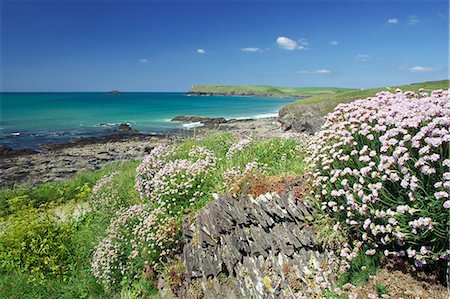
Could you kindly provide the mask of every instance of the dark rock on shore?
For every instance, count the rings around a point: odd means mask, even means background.
[[[158,135],[143,134],[139,133],[127,134],[121,134],[117,133],[119,134],[114,134],[102,136],[90,137],[84,137],[71,142],[64,143],[60,144],[44,144],[40,145],[41,148],[47,151],[55,150],[59,150],[67,148],[76,147],[80,147],[89,145],[106,143],[117,142],[133,141],[142,140],[147,140],[153,137],[158,137]]]
[[[0,145],[0,158],[9,158],[22,156],[29,155],[37,154],[38,152],[31,149],[22,149],[16,150],[11,148],[7,146]]]
[[[268,193],[255,198],[248,196],[234,197],[230,195],[216,196],[217,200],[207,205],[197,217],[194,223],[190,224],[185,219],[184,230],[185,245],[183,251],[183,257],[185,268],[185,281],[181,289],[175,291],[180,298],[296,298],[305,293],[309,286],[306,283],[312,274],[304,269],[312,264],[327,264],[331,259],[330,253],[320,250],[314,239],[314,233],[306,223],[311,219],[314,209],[306,203],[298,200],[290,193],[279,195],[275,193]]]
[[[198,116],[185,116],[181,115],[183,116],[176,116],[175,118],[171,119],[171,121],[188,122],[200,122],[207,125],[208,124],[218,124],[227,123],[228,121],[224,118],[213,118]]]
[[[120,132],[138,132],[138,130],[132,128],[129,124],[123,123],[119,125],[115,130],[115,131]]]
[[[212,118],[199,116],[177,116],[174,118],[170,120],[172,121],[187,122],[200,122],[206,126],[210,125],[225,124],[231,124],[247,122],[254,122],[257,120],[251,118],[235,119],[216,118]],[[266,118],[269,119],[271,118]]]
[[[180,142],[183,138],[175,135],[170,136],[135,134],[127,134],[123,133],[114,135],[79,139],[74,142],[62,144],[54,144],[42,145],[43,152],[9,157],[0,155],[0,188],[25,185],[34,186],[47,182],[56,181],[63,181],[69,179],[78,173],[86,171],[92,171],[100,168],[105,164],[113,161],[134,160],[142,159],[152,147],[160,143],[173,144]],[[9,152],[6,148],[5,152]]]
[[[311,108],[308,106],[302,106],[294,108],[286,107],[286,106],[279,110],[279,115],[278,120],[281,124],[282,132],[290,131],[300,133],[306,133],[313,134],[318,131],[324,123],[324,119],[316,110]]]

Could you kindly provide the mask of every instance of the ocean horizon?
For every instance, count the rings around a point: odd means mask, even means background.
[[[124,92],[117,94],[112,94],[105,92],[1,92],[0,97],[0,145],[8,146],[15,149],[28,148],[38,149],[40,144],[69,142],[82,137],[92,137],[106,135],[114,133],[114,128],[123,123],[129,124],[132,128],[144,133],[162,134],[176,132],[191,125],[187,123],[169,121],[175,117],[181,115],[232,118],[248,118],[252,119],[277,116],[279,108],[294,99],[285,99],[261,97],[217,96],[203,96],[187,95],[183,92]]]

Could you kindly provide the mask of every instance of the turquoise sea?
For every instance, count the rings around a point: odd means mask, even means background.
[[[0,93],[0,144],[16,148],[38,148],[38,144],[49,143],[59,143],[71,141],[77,138],[111,134],[114,127],[121,123],[128,123],[134,128],[146,133],[163,133],[178,131],[184,128],[185,123],[170,122],[171,118],[180,115],[188,115],[231,118],[256,118],[272,116],[276,116],[280,107],[291,100],[285,99],[246,97],[202,96],[188,96],[184,93],[130,93],[111,94],[100,92],[92,93]]]

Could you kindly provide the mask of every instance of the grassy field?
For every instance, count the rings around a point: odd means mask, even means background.
[[[299,97],[310,96],[320,94],[331,94],[336,95],[345,92],[354,91],[354,89],[345,88],[327,87],[307,87],[295,88],[272,86],[256,86],[252,85],[234,86],[226,86],[204,85],[196,85],[192,87],[191,92],[217,93],[222,94],[229,93],[241,95],[249,94],[264,95],[269,95],[279,97]]]
[[[324,116],[330,112],[340,103],[345,103],[353,101],[357,99],[365,98],[373,96],[378,92],[383,91],[388,91],[395,92],[396,87],[406,91],[418,91],[421,87],[428,91],[439,89],[449,89],[449,80],[441,80],[439,81],[432,81],[399,86],[384,87],[365,89],[353,89],[343,90],[339,92],[326,94],[317,94],[304,99],[287,104],[283,109],[290,111],[295,111],[294,113],[298,114],[302,112],[302,107],[307,107],[318,111],[317,115]]]
[[[0,272],[0,298],[158,298],[153,278],[143,279],[135,279],[122,275],[114,285],[106,287],[95,278],[91,266],[94,252],[107,233],[107,229],[117,216],[117,212],[138,205],[147,204],[151,210],[155,204],[151,198],[141,198],[135,185],[136,171],[139,161],[124,161],[109,164],[97,171],[83,173],[66,182],[46,183],[33,188],[21,187],[0,190]],[[301,174],[306,165],[304,161],[304,154],[299,152],[297,142],[291,139],[251,140],[244,144],[239,144],[239,139],[229,133],[222,133],[199,140],[188,140],[178,146],[176,152],[166,163],[177,161],[181,159],[197,159],[202,157],[190,156],[190,151],[200,146],[208,150],[218,161],[201,180],[194,181],[204,193],[183,212],[194,214],[212,199],[211,192],[222,193],[231,188],[237,189],[244,188],[245,183],[253,178],[252,173],[264,172],[266,177],[295,176]],[[175,175],[165,180],[184,183],[190,176],[186,173],[179,177]],[[86,207],[86,213],[81,213],[81,217],[70,217],[78,207]],[[232,175],[239,175],[240,180],[234,179],[230,181],[229,185],[225,185],[225,173]],[[261,163],[253,170],[245,171],[255,160]],[[193,197],[180,195],[176,197],[184,203]],[[142,264],[131,264],[137,269],[135,273],[142,273]],[[124,257],[129,256],[128,247],[124,246]],[[181,220],[177,218],[176,226],[181,230]],[[56,211],[64,211],[65,217],[61,217]],[[170,195],[167,199],[173,200],[175,195]],[[174,205],[169,214],[178,207]],[[104,179],[110,177],[109,181]]]

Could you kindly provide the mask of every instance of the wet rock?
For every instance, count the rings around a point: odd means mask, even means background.
[[[198,116],[185,116],[181,115],[183,116],[176,116],[175,118],[171,119],[171,121],[188,122],[200,122],[204,124],[218,124],[227,123],[227,120],[224,118],[213,118]]]
[[[22,149],[16,150],[11,148],[7,146],[0,145],[0,158],[9,158],[22,156],[31,155],[37,154],[38,152],[31,149]]]
[[[137,130],[132,128],[129,124],[123,123],[119,125],[115,130],[115,131],[120,132],[138,132]]]
[[[39,153],[33,151],[32,154],[16,155],[11,155],[9,149],[4,149],[5,156],[0,154],[0,188],[4,187],[21,186],[25,185],[32,186],[51,181],[61,181],[66,180],[81,172],[94,170],[100,168],[105,164],[112,161],[131,160],[142,159],[146,154],[145,149],[151,148],[157,144],[163,142],[169,144],[179,143],[184,138],[173,136],[165,137],[148,135],[136,134],[132,133],[128,134],[123,133],[114,135],[95,138],[83,138],[74,142],[63,144],[56,144],[43,146],[44,151]]]

